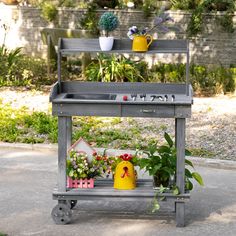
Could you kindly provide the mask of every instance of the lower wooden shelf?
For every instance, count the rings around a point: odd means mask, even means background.
[[[153,189],[152,184],[152,180],[148,179],[141,179],[137,181],[137,187],[133,190],[117,190],[113,188],[113,181],[110,179],[106,179],[102,180],[95,180],[95,187],[91,189],[69,189],[65,192],[61,192],[55,189],[53,193],[53,200],[87,200],[93,198],[128,198],[133,199],[151,198],[155,197],[158,190]],[[174,198],[178,202],[185,202],[190,198],[190,194],[187,192],[183,194],[175,195],[169,190],[168,190],[162,194],[158,193],[158,198],[163,196],[169,198]]]

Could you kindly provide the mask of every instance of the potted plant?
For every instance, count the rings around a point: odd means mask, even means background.
[[[109,36],[109,32],[111,32],[115,30],[118,26],[119,22],[117,16],[113,14],[115,13],[110,12],[106,12],[100,17],[99,24],[98,22],[100,30],[101,29],[104,36],[99,37],[99,41],[100,47],[102,51],[109,51],[112,49],[114,41],[114,37]]]
[[[175,189],[176,167],[176,149],[173,141],[171,137],[165,132],[164,137],[167,143],[166,145],[161,145],[159,147],[155,144],[149,146],[148,151],[143,152],[148,156],[139,160],[139,165],[141,169],[145,169],[149,174],[151,176],[153,176],[153,181],[154,187],[168,187],[171,189]],[[195,179],[200,185],[203,185],[203,181],[199,173],[190,170],[188,167],[194,168],[192,162],[185,158],[185,166],[186,164],[185,173],[185,190],[192,190],[193,186],[191,179]],[[188,156],[192,154],[187,150],[186,149],[184,154]]]
[[[105,159],[100,159],[100,157],[95,153],[91,161],[88,160],[88,157],[86,153],[82,151],[77,151],[73,149],[71,149],[69,153],[69,156],[67,160],[67,185],[70,188],[93,188],[94,186],[94,179],[101,176],[105,173],[106,173],[108,166]]]
[[[158,199],[162,200],[165,198],[158,196],[168,190],[169,191],[173,192],[174,196],[179,194],[179,190],[177,186],[175,181],[177,172],[176,167],[176,159],[177,161],[176,153],[176,149],[173,141],[171,137],[165,132],[164,137],[167,143],[166,145],[162,145],[158,147],[154,144],[149,146],[148,151],[144,152],[147,156],[138,160],[138,163],[141,169],[145,169],[149,174],[151,176],[153,176],[153,185],[155,190],[156,188],[155,196],[152,203],[152,213],[160,209],[160,205]],[[194,168],[193,163],[185,158],[185,190],[189,191],[193,189],[193,185],[191,181],[194,178],[202,187],[204,184],[201,175],[195,171],[191,171],[188,167]],[[187,150],[185,150],[185,155],[191,155],[191,153]]]

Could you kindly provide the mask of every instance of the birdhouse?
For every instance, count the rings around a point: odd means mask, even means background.
[[[136,179],[134,167],[132,163],[128,161],[121,161],[117,166],[115,170],[114,181],[114,187],[115,189],[124,190],[130,190],[135,188],[136,186]]]

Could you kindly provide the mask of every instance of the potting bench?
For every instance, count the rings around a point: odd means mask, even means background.
[[[53,199],[58,200],[58,204],[52,209],[52,218],[58,224],[65,224],[71,221],[72,213],[72,209],[78,200],[86,199],[109,198],[135,198],[133,199],[152,198],[156,195],[150,180],[140,179],[135,190],[129,190],[123,191],[114,189],[112,180],[106,179],[96,181],[96,185],[94,189],[69,189],[66,185],[66,166],[67,150],[71,146],[72,126],[72,116],[94,116],[117,117],[128,117],[171,118],[175,119],[175,137],[177,152],[177,169],[176,184],[179,188],[180,194],[176,195],[170,192],[161,194],[168,198],[174,198],[175,202],[176,220],[177,226],[182,227],[185,223],[185,202],[190,197],[189,193],[185,192],[185,128],[186,118],[191,117],[191,107],[193,99],[193,95],[192,88],[189,82],[189,50],[188,41],[182,40],[155,40],[150,47],[146,54],[156,54],[160,53],[179,54],[186,56],[186,82],[182,84],[160,83],[112,83],[92,82],[62,81],[61,68],[61,58],[70,55],[77,54],[86,52],[91,53],[101,53],[99,45],[98,39],[76,39],[60,39],[58,47],[58,81],[53,87],[50,96],[50,100],[52,103],[52,114],[58,117],[58,173],[57,188],[53,193]],[[134,54],[131,50],[131,40],[120,39],[115,41],[112,51],[105,53],[128,54]]]

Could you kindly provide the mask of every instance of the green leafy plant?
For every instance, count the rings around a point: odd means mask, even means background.
[[[42,17],[49,22],[53,22],[56,18],[58,15],[58,11],[57,6],[53,3],[49,1],[44,1],[46,2],[43,2],[41,6],[42,12]]]
[[[144,0],[143,3],[142,9],[145,17],[147,17],[151,16],[152,12],[155,10],[155,6],[153,5],[157,2],[154,0]]]
[[[123,56],[118,57],[114,55],[110,56],[102,54],[99,54],[97,58],[98,61],[93,61],[86,69],[85,74],[88,80],[94,81],[111,82],[136,82],[144,80],[143,76],[140,73],[137,69],[135,63],[128,59],[127,59]]]
[[[176,149],[173,141],[171,137],[165,131],[164,137],[166,141],[166,145],[162,145],[158,147],[156,143],[149,146],[148,151],[143,152],[148,156],[139,160],[139,164],[141,169],[145,169],[149,174],[149,175],[154,177],[155,186],[172,187],[176,184],[172,182],[172,186],[170,185],[170,181],[173,177],[175,180],[177,174],[176,165],[176,159],[177,161],[176,153]],[[203,181],[199,173],[190,170],[187,166],[194,168],[193,164],[190,160],[186,159],[185,162],[186,167],[185,170],[185,190],[192,190],[193,186],[191,179],[195,179],[200,185],[203,185]],[[185,155],[191,155],[191,153],[187,150],[185,150]]]
[[[211,12],[215,12],[219,11],[223,12],[221,16],[216,15],[215,18],[217,23],[222,26],[222,27],[225,31],[230,33],[234,32],[234,28],[233,19],[235,8],[235,1],[233,0],[206,0],[204,1],[200,1],[195,8],[191,8],[193,9],[192,15],[189,22],[187,30],[188,34],[188,36],[195,36],[202,31],[203,27],[204,15],[204,13]]]
[[[119,25],[119,21],[117,17],[114,13],[110,12],[105,12],[100,18],[100,19],[98,23],[99,27],[104,33],[107,38],[109,34],[109,32],[110,32],[114,31],[118,26]]]
[[[91,32],[95,35],[97,35],[99,34],[98,23],[98,16],[96,12],[97,6],[92,2],[88,4],[86,13],[81,18],[79,22],[80,27],[83,29],[93,31]]]
[[[156,190],[155,196],[152,203],[152,212],[159,210],[160,206],[158,199],[159,199],[160,194],[164,193],[166,190],[170,189],[175,195],[179,195],[179,190],[177,185],[175,181],[177,172],[176,165],[177,156],[176,155],[176,150],[174,142],[170,136],[165,132],[164,137],[166,141],[166,145],[162,145],[158,147],[156,143],[149,146],[147,151],[143,152],[147,155],[147,157],[139,159],[138,163],[141,169],[143,169],[148,172],[150,176],[153,176],[154,186]],[[189,166],[194,169],[193,163],[189,160],[185,158],[185,190],[189,190],[189,191],[193,189],[192,179],[195,179],[199,185],[204,186],[203,180],[201,176],[198,172],[189,170]],[[191,155],[191,153],[187,150],[185,150],[185,155]],[[164,197],[161,197],[160,200],[164,199]]]
[[[202,7],[198,7],[194,10],[193,10],[189,23],[187,27],[187,32],[188,36],[195,36],[203,30],[203,9]]]
[[[199,6],[202,1],[203,0],[170,0],[172,4],[172,8],[177,9],[184,10],[195,9]]]
[[[34,88],[38,88],[43,85],[49,85],[53,84],[56,80],[56,74],[47,75],[46,60],[26,56],[21,53],[21,49],[19,48],[11,51],[7,49],[4,55],[0,52],[0,61],[1,59],[0,68],[0,86],[26,86]],[[0,51],[2,49],[0,46]]]

